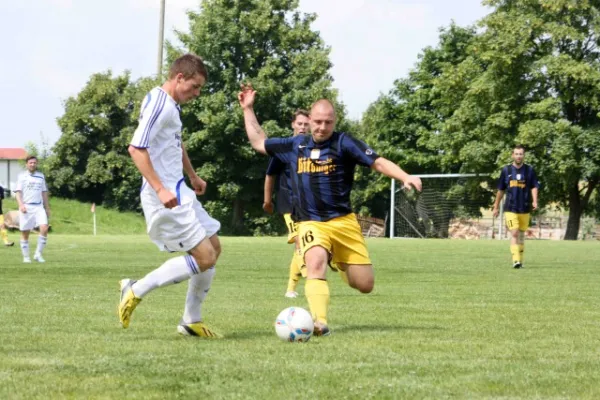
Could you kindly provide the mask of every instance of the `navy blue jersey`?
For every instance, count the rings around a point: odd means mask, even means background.
[[[3,213],[2,204],[4,197],[5,199],[4,190],[2,186],[0,186],[0,187],[0,215],[4,214]]]
[[[278,159],[274,157],[271,157],[267,168],[266,175],[275,176],[277,180],[275,186],[276,190],[276,208],[277,212],[283,214],[292,213],[292,192],[290,180],[290,170],[288,166]]]
[[[516,213],[529,213],[531,208],[531,188],[539,188],[539,182],[532,166],[525,164],[518,168],[511,164],[503,168],[501,174],[498,184],[498,190],[506,191],[506,197],[504,209],[506,211]]]
[[[351,213],[350,193],[353,186],[355,167],[359,165],[370,167],[379,156],[365,143],[345,133],[334,132],[331,138],[321,143],[315,143],[311,135],[301,135],[289,138],[274,138],[265,140],[265,148],[268,154],[286,164],[290,171],[290,182],[292,190],[292,214],[295,221],[325,221]]]

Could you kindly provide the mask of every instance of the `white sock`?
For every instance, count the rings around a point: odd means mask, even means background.
[[[23,257],[25,258],[29,258],[30,257],[29,250],[29,245],[28,240],[21,240],[20,243],[21,248]]]
[[[214,266],[207,270],[191,277],[189,281],[183,318],[183,323],[192,323],[202,321],[202,304],[211,286],[216,270]]]
[[[139,280],[132,285],[132,290],[136,297],[142,298],[145,295],[156,288],[178,283],[188,279],[193,275],[198,274],[199,270],[195,263],[193,264],[189,263],[187,256],[180,256],[168,260],[159,267],[148,274],[143,278]]]
[[[46,245],[47,241],[47,237],[46,237],[39,235],[38,237],[38,241],[37,245],[36,254],[37,254],[41,255]]]

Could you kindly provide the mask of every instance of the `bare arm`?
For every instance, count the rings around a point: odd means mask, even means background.
[[[42,192],[43,205],[47,215],[47,217],[50,217],[50,212],[49,199],[48,192],[46,191],[44,192]]]
[[[410,175],[403,170],[397,165],[384,157],[380,157],[375,160],[371,168],[380,173],[389,177],[403,182],[404,186],[409,189],[413,187],[419,191],[422,189],[422,184],[420,178]]]
[[[531,189],[532,197],[532,206],[533,210],[537,210],[538,206],[538,189],[539,188],[535,187]]]
[[[190,184],[191,182],[192,187],[197,195],[201,195],[205,193],[206,189],[207,183],[196,174],[195,170],[192,165],[184,145],[185,144],[181,143],[183,158],[183,164],[184,170],[190,179]]]
[[[253,149],[262,154],[267,154],[264,143],[267,137],[259,123],[254,112],[253,107],[256,92],[250,85],[242,86],[242,90],[238,95],[238,99],[243,111],[246,133]]]
[[[252,147],[258,152],[262,154],[267,154],[264,143],[267,137],[259,123],[254,112],[253,108],[244,108],[244,115],[245,127],[248,138]]]
[[[264,195],[263,210],[271,214],[273,211],[272,195],[275,182],[275,175],[266,175],[265,179],[264,190]]]
[[[142,175],[154,190],[165,207],[170,208],[177,206],[177,199],[171,191],[166,190],[164,186],[153,167],[147,149],[143,148],[139,148],[130,145],[128,149],[134,163]]]
[[[502,199],[504,195],[505,190],[498,190],[495,200],[493,208],[493,214],[494,218],[498,216],[499,213],[498,210],[500,202]]]
[[[183,143],[181,143],[181,145],[183,156],[183,167],[186,174],[191,178],[197,175],[192,165],[185,147]]]
[[[20,212],[26,212],[26,208],[22,200],[22,193],[19,189],[19,191],[16,191],[16,198]]]

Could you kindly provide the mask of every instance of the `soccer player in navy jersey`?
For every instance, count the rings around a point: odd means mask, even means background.
[[[506,166],[502,169],[497,188],[498,190],[493,209],[493,215],[495,219],[499,215],[498,207],[506,191],[506,197],[504,211],[506,225],[511,234],[511,243],[510,247],[514,268],[518,269],[523,267],[524,240],[525,234],[529,226],[530,218],[530,211],[538,209],[538,196],[539,182],[533,167],[524,163],[525,148],[521,145],[518,145],[513,148],[512,156],[513,164]]]
[[[291,216],[292,206],[290,176],[290,172],[289,168],[275,157],[271,157],[269,163],[266,173],[264,188],[264,197],[263,208],[267,213],[272,213],[274,208],[272,199],[275,183],[277,183],[277,197],[276,206],[277,212],[283,215],[288,232],[288,243],[295,243],[294,253],[289,268],[289,275],[287,288],[284,297],[295,298],[299,294],[295,291],[302,273],[303,262],[298,238],[297,227]],[[307,134],[309,129],[309,111],[298,109],[294,114],[291,125],[293,132],[293,136]]]
[[[422,186],[420,178],[408,174],[391,161],[379,156],[368,145],[346,133],[334,131],[336,119],[334,107],[330,101],[322,99],[314,103],[310,111],[310,121],[311,135],[302,135],[289,138],[267,138],[256,118],[253,109],[256,92],[250,85],[243,86],[238,98],[244,114],[246,132],[253,148],[260,153],[271,155],[289,166],[290,170],[293,199],[292,215],[298,223],[298,235],[307,270],[305,293],[315,324],[315,335],[324,336],[330,333],[327,322],[330,293],[326,277],[328,261],[335,263],[346,283],[363,293],[370,293],[374,286],[374,271],[359,224],[350,204],[350,197],[356,165],[367,166],[385,175],[403,182],[405,187],[409,189],[413,187],[420,191]]]

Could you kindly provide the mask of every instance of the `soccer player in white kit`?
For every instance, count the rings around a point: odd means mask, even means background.
[[[220,223],[208,215],[195,196],[205,193],[206,182],[198,177],[191,163],[181,139],[180,105],[196,98],[207,79],[207,70],[201,58],[192,54],[187,54],[175,60],[170,68],[168,80],[160,87],[156,87],[148,93],[143,103],[138,126],[129,146],[129,152],[136,166],[144,177],[140,197],[150,239],[162,250],[172,252],[180,251],[188,254],[172,258],[139,280],[125,279],[120,281],[121,295],[118,313],[123,329],[129,326],[132,313],[144,296],[154,289],[189,280],[187,295],[182,319],[176,330],[183,335],[206,337],[219,337],[216,333],[205,325],[202,318],[202,304],[211,285],[215,272],[214,267],[221,250],[218,234]],[[185,184],[183,170],[188,175],[193,191]]]
[[[22,172],[18,177],[16,191],[16,197],[19,208],[19,220],[21,235],[21,240],[20,242],[24,263],[31,263],[29,248],[29,235],[31,230],[38,226],[39,232],[37,247],[33,259],[41,263],[45,262],[42,254],[47,242],[48,228],[48,219],[50,215],[50,210],[48,198],[48,191],[43,173],[37,171],[38,159],[34,156],[29,156],[26,160],[26,165],[27,171]]]

